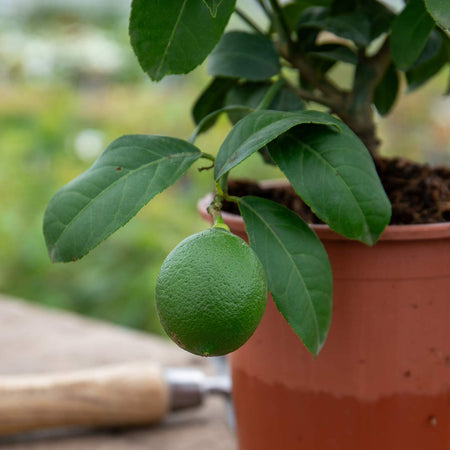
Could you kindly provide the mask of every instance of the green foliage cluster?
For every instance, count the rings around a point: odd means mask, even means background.
[[[215,221],[220,221],[221,201],[227,200],[237,204],[242,214],[251,245],[263,264],[269,288],[276,305],[310,352],[317,355],[323,345],[330,325],[332,280],[328,258],[319,240],[300,219],[281,206],[265,199],[228,196],[226,180],[230,172],[256,152],[265,152],[266,159],[277,165],[297,193],[332,230],[368,245],[375,243],[390,219],[390,205],[379,180],[371,156],[376,154],[378,143],[373,116],[373,104],[382,115],[389,112],[396,99],[400,76],[405,76],[411,90],[418,87],[442,69],[449,62],[448,7],[432,0],[410,0],[398,15],[376,0],[328,0],[294,1],[283,5],[276,0],[257,2],[269,19],[269,29],[263,30],[232,0],[168,0],[164,3],[133,0],[129,28],[131,43],[143,70],[157,81],[169,74],[190,72],[208,57],[207,69],[214,78],[192,109],[198,125],[188,140],[168,136],[130,134],[114,140],[90,168],[59,190],[48,204],[44,219],[44,233],[50,257],[55,263],[78,260],[129,221],[147,202],[181,178],[190,166],[201,159],[213,162],[212,178],[216,186],[216,198],[209,208]],[[209,129],[221,114],[229,115],[233,126],[219,148],[216,156],[197,147],[195,142],[199,135]],[[337,85],[327,75],[334,64],[342,62],[354,65],[354,75],[350,90]],[[225,32],[226,25],[234,12],[252,27],[252,32]],[[335,37],[329,42],[320,42],[323,31]],[[327,107],[330,113],[314,110],[314,103]],[[254,95],[255,83],[261,83],[259,98]],[[234,91],[234,104],[229,102],[229,93]]]

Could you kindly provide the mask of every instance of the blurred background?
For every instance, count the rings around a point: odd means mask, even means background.
[[[128,42],[127,27],[130,0],[0,0],[0,292],[52,307],[61,308],[154,333],[161,333],[154,308],[153,293],[157,272],[167,253],[182,239],[207,227],[197,216],[196,201],[212,189],[211,177],[192,168],[177,184],[154,199],[130,222],[82,260],[72,264],[50,264],[42,234],[42,219],[47,202],[57,189],[89,167],[111,141],[124,134],[140,133],[170,135],[186,139],[194,128],[189,109],[209,77],[202,66],[188,76],[169,77],[158,84],[151,82],[141,71]],[[441,95],[447,88],[449,71],[434,79],[419,91],[411,94],[404,92],[400,104],[389,117],[378,122],[385,155],[406,157],[418,161],[428,161],[433,165],[450,163],[450,100]],[[263,179],[279,176],[278,171],[263,164],[257,154],[232,174],[236,177],[245,175]],[[204,150],[214,154],[230,127],[223,118],[214,130],[199,139],[198,145]],[[350,69],[345,67],[335,72],[336,77],[351,77]],[[233,21],[233,27],[243,26]]]

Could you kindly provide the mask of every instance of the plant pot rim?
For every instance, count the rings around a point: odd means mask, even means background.
[[[388,225],[381,235],[378,241],[406,241],[450,238],[450,222],[442,223],[405,225]],[[349,241],[345,237],[333,231],[326,224],[312,224],[310,226],[321,240],[336,241]],[[224,222],[235,232],[245,233],[245,228],[243,220],[241,216],[227,212],[222,213]],[[202,218],[212,223],[212,220],[207,212],[207,208],[213,198],[213,194],[209,193],[200,199],[197,204],[197,208]],[[271,180],[261,184],[268,186],[275,184],[280,184],[280,180],[276,181]]]

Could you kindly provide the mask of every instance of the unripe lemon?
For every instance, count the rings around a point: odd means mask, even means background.
[[[192,353],[204,356],[222,355],[233,351],[245,343],[255,330],[261,319],[266,304],[267,288],[263,268],[254,251],[240,238],[221,228],[212,228],[186,238],[170,253],[163,263],[157,278],[156,289],[156,306],[160,321],[167,334],[182,348]]]

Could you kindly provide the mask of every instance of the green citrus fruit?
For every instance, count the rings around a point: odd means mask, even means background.
[[[181,242],[166,258],[157,277],[156,290],[156,306],[161,324],[171,339],[184,349],[192,353],[204,356],[222,355],[233,351],[242,345],[252,335],[260,321],[265,307],[267,292],[266,280],[262,266],[255,253],[242,239],[221,228],[212,228],[189,237]]]

